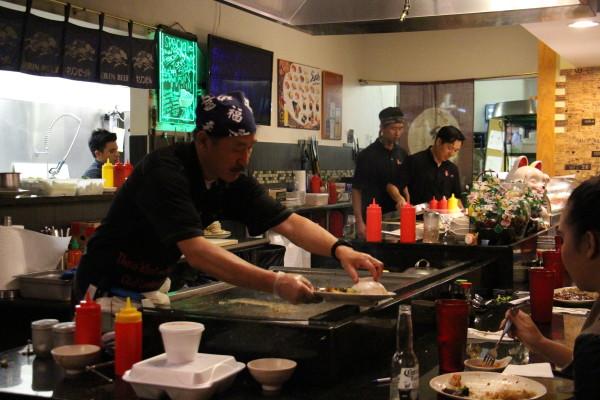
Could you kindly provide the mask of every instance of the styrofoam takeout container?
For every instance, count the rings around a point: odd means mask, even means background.
[[[189,363],[176,365],[169,364],[165,353],[160,355],[134,364],[131,370],[126,371],[122,379],[131,384],[138,397],[150,399],[160,399],[165,393],[173,400],[202,400],[210,398],[214,393],[223,392],[232,384],[237,374],[245,368],[245,363],[237,362],[233,356],[197,353],[195,360]]]

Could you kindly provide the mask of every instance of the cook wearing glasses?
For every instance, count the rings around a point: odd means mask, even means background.
[[[435,135],[433,145],[422,151],[409,156],[400,167],[396,180],[387,184],[387,191],[395,202],[398,209],[406,202],[417,204],[428,202],[434,197],[439,200],[444,196],[448,199],[453,193],[458,199],[462,191],[458,167],[450,159],[459,152],[465,139],[464,135],[458,128],[448,125],[439,129]]]

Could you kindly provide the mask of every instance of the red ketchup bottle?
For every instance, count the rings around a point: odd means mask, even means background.
[[[122,376],[127,370],[131,369],[132,365],[141,360],[142,356],[142,314],[135,308],[131,304],[129,296],[126,301],[126,305],[115,315],[115,375]]]
[[[328,200],[328,204],[336,204],[337,202],[337,190],[336,185],[334,181],[329,181],[328,184],[328,191],[329,195]]]
[[[439,207],[437,199],[433,196],[429,203],[429,209],[432,210],[438,210]]]
[[[124,164],[120,163],[120,161],[117,161],[114,166],[113,172],[114,174],[114,186],[118,188],[121,187],[125,180],[125,169]]]
[[[367,207],[366,212],[366,238],[367,242],[381,242],[382,238],[382,234],[381,230],[382,224],[382,214],[381,207],[376,203],[373,197],[372,203]]]
[[[100,346],[101,344],[101,309],[100,305],[91,299],[88,291],[85,298],[75,309],[75,320],[76,324],[75,333],[75,344],[90,344]]]
[[[134,168],[132,164],[128,161],[126,161],[124,165],[123,181],[124,181],[130,176],[133,171]]]
[[[312,175],[310,183],[311,191],[311,193],[320,193],[321,191],[321,187],[322,181],[320,177],[321,176],[314,174],[316,175]]]
[[[400,217],[400,226],[401,230],[400,235],[400,242],[405,243],[414,243],[416,240],[416,208],[407,203],[401,208]]]
[[[448,207],[448,202],[445,196],[443,196],[441,200],[438,203],[438,208],[440,211],[440,213],[447,213]]]

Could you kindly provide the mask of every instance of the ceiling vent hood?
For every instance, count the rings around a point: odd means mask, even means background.
[[[510,117],[525,116],[529,116],[536,115],[536,103],[534,99],[524,100],[510,101],[502,102],[495,104],[493,111],[493,117],[496,118]]]
[[[597,9],[597,0],[440,0],[245,0],[216,0],[219,2],[286,25],[313,35],[330,35],[421,31],[497,26],[580,18],[595,17]],[[409,5],[408,17],[402,23],[399,18]]]

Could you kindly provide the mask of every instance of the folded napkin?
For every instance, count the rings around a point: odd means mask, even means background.
[[[501,330],[493,332],[487,331],[483,331],[477,330],[473,328],[468,328],[467,339],[494,342],[498,341],[502,333]],[[510,342],[514,340],[507,335],[505,335],[502,342]]]
[[[585,308],[575,308],[557,307],[553,307],[553,313],[560,314],[582,315],[587,315],[590,311],[589,309]]]
[[[550,363],[533,363],[529,364],[523,365],[518,365],[510,364],[505,368],[502,374],[523,376],[524,377],[531,377],[552,378],[554,377]]]

